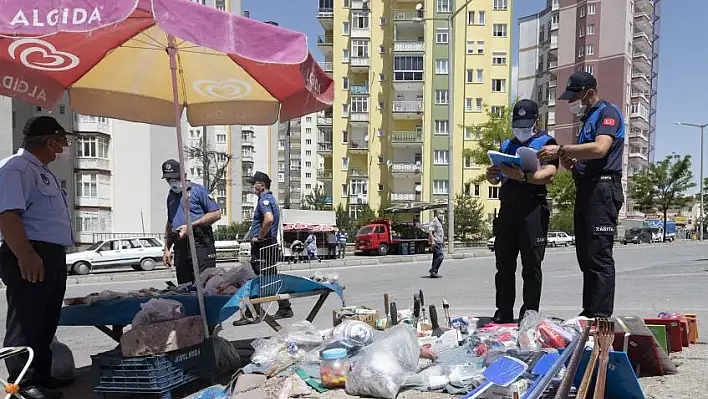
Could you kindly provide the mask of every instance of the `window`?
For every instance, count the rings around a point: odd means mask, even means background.
[[[312,167],[312,163],[310,161],[306,161],[305,163],[305,167],[310,168]]]
[[[474,54],[475,50],[475,42],[471,40],[468,40],[466,43],[466,53],[469,54]]]
[[[308,179],[312,178],[312,173],[309,173],[309,172],[305,174],[305,177]]]
[[[343,197],[347,197],[348,195],[348,184],[345,183],[341,185],[342,194],[340,195]]]
[[[593,65],[585,65],[584,70],[584,71],[588,73],[593,74]],[[630,94],[629,90],[628,93],[629,94]],[[629,85],[628,86],[629,88]]]
[[[311,150],[306,150],[305,155],[307,157],[311,157],[312,153]]]
[[[76,215],[75,227],[78,233],[106,232],[106,219],[100,216],[99,213],[89,212],[81,212]],[[117,250],[118,246],[118,241],[114,241],[112,242],[108,242],[102,246],[102,250],[106,251],[109,250]],[[110,245],[115,243],[115,248]]]
[[[476,112],[482,112],[483,110],[483,99],[481,98],[476,98]]]
[[[484,54],[484,41],[477,41],[477,54]]]
[[[596,13],[596,4],[588,4],[587,7],[587,14],[590,15],[595,15]]]
[[[494,0],[493,5],[493,9],[496,10],[506,10],[508,6],[507,4],[507,0]]]
[[[312,121],[312,117],[309,116],[304,119],[306,119],[306,123],[311,123]]]
[[[312,132],[312,128],[307,127],[306,129],[305,127],[305,133],[306,135],[310,135]]]
[[[469,83],[473,83],[474,81],[474,69],[467,69],[466,72],[466,82]]]
[[[312,145],[312,140],[310,139],[306,139],[306,145]]]
[[[451,12],[451,0],[437,0],[437,5],[436,9],[438,13],[447,13]]]
[[[448,59],[437,59],[435,63],[435,70],[436,74],[441,74],[443,75],[448,74]]]
[[[342,113],[343,117],[348,117],[349,113],[349,104],[345,104],[347,103],[343,104],[342,105]]]
[[[195,128],[197,129],[189,129],[190,138],[193,139],[201,139],[201,135],[202,131],[200,128]]]
[[[346,157],[342,157],[341,166],[341,170],[348,170],[348,158]]]
[[[343,49],[342,52],[342,62],[347,63],[349,62],[349,50],[347,49]]]
[[[480,186],[479,184],[475,184],[474,183],[472,192],[471,194],[476,197],[479,197],[480,193]]]
[[[492,61],[493,65],[506,65],[507,61],[507,52],[503,51],[496,51],[492,53]]]
[[[483,11],[479,11],[478,14],[478,24],[480,25],[484,25],[486,20],[485,16],[486,16],[485,12]]]
[[[437,165],[448,165],[448,151],[446,150],[434,150],[434,164]]]
[[[587,26],[587,35],[589,36],[593,36],[595,33],[595,25],[593,24],[591,24]]]
[[[446,180],[433,180],[433,194],[436,195],[447,195],[448,193],[448,181]]]
[[[584,56],[584,52],[585,48],[586,47],[582,46],[578,48],[578,58],[582,58]]]
[[[506,90],[506,79],[492,79],[492,92],[505,92]]]
[[[577,35],[581,38],[585,36],[585,26],[580,26],[578,30],[579,30],[579,35]]]
[[[475,23],[475,11],[469,11],[468,14],[468,25],[474,25]]]
[[[586,7],[578,7],[579,9],[579,16],[580,18],[584,18],[586,15],[586,11],[587,11]]]
[[[473,98],[469,97],[466,97],[465,100],[465,112],[472,112],[474,107],[473,106]]]
[[[449,132],[449,121],[447,120],[435,120],[435,134],[442,135],[447,135]]]
[[[435,104],[438,105],[443,105],[448,104],[448,99],[449,91],[446,89],[438,89],[436,90],[435,91]]]
[[[93,173],[84,173],[82,174],[76,174],[76,196],[84,198],[97,198],[97,174]]]
[[[369,40],[363,40],[353,39],[351,46],[351,53],[352,57],[361,58],[369,58]]]
[[[348,21],[344,21],[343,24],[343,35],[349,35],[350,33],[350,25]]]
[[[483,83],[484,79],[483,80],[484,73],[483,69],[477,69],[476,72],[476,83]]]
[[[351,100],[351,113],[368,113],[368,96],[352,96],[350,102]]]
[[[436,43],[439,44],[447,44],[448,42],[448,29],[446,28],[440,28],[436,29]]]
[[[356,29],[369,29],[369,13],[367,12],[356,11],[352,13],[352,27]]]
[[[488,186],[488,198],[491,199],[498,199],[499,195],[499,187],[494,186],[490,186],[489,188]]]
[[[464,168],[471,168],[473,164],[471,156],[467,155],[466,154],[463,158],[464,164]]]
[[[219,143],[226,143],[227,139],[227,135],[223,133],[220,133],[216,134],[216,142]]]
[[[78,136],[76,142],[77,157],[82,158],[96,158],[107,159],[108,155],[109,139],[101,136]]]
[[[504,112],[505,107],[503,106],[491,106],[490,110],[491,112],[499,117],[502,117]]]
[[[493,27],[493,37],[507,37],[507,24],[494,24]]]
[[[58,108],[58,110],[59,114],[64,115],[66,112],[66,107],[62,105],[61,104]]]
[[[422,81],[424,73],[424,64],[423,56],[394,56],[394,81]]]
[[[350,196],[367,195],[368,193],[368,180],[358,179],[352,179],[350,182]]]
[[[593,44],[588,44],[586,47],[586,55],[591,56],[595,54],[595,45]]]
[[[344,90],[348,90],[349,86],[349,78],[345,76],[343,77],[342,78],[342,89]]]
[[[343,0],[343,7],[345,8],[349,8],[350,6],[350,1],[348,0]]]

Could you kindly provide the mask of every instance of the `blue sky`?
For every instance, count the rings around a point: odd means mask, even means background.
[[[697,182],[699,173],[699,136],[698,129],[673,125],[674,121],[682,121],[702,124],[708,122],[705,97],[708,92],[708,80],[705,70],[708,65],[708,52],[699,49],[705,48],[705,39],[708,35],[705,18],[708,13],[708,0],[682,0],[681,6],[671,6],[672,0],[663,0],[661,12],[660,67],[657,131],[655,158],[660,160],[666,154],[674,152],[684,154],[692,154],[694,161],[694,174]],[[308,35],[311,50],[316,59],[321,59],[321,55],[315,45],[316,39],[323,31],[316,18],[317,0],[244,0],[244,9],[251,11],[251,18],[262,20],[273,20],[290,29],[303,32]],[[514,0],[514,19],[542,10],[545,0]],[[295,8],[294,3],[303,5]],[[517,48],[516,39],[513,48]]]

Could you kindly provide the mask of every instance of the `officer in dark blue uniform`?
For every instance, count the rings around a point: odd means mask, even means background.
[[[568,101],[571,112],[581,117],[582,125],[576,144],[568,145],[548,145],[539,152],[539,159],[544,160],[560,159],[563,166],[572,171],[577,189],[574,220],[576,241],[576,254],[583,276],[583,310],[580,316],[593,317],[609,317],[613,314],[615,283],[615,268],[613,256],[613,245],[619,213],[624,201],[621,179],[625,132],[625,124],[620,108],[599,98],[596,79],[590,73],[576,72],[569,78],[565,91],[559,99]]]
[[[281,258],[281,249],[278,241],[280,222],[280,209],[275,198],[270,190],[271,180],[266,173],[257,171],[250,180],[258,199],[258,203],[255,209],[249,235],[251,243],[251,265],[255,274],[276,275],[278,269],[274,267]],[[279,319],[294,317],[290,302],[286,299],[278,302],[279,308],[272,318]],[[247,325],[253,322],[251,314],[247,311],[245,316],[233,322],[235,326]]]
[[[499,215],[494,224],[496,266],[497,270],[495,279],[496,291],[496,312],[494,316],[494,323],[513,323],[514,311],[517,259],[520,251],[521,255],[523,284],[523,304],[518,318],[522,319],[526,310],[539,310],[542,285],[541,263],[545,254],[546,239],[550,215],[547,203],[547,192],[546,185],[552,182],[558,167],[558,160],[542,163],[536,171],[523,170],[517,166],[488,167],[486,177],[491,184],[502,183],[499,196],[501,203]],[[502,143],[500,152],[513,155],[523,146],[539,151],[543,146],[556,143],[555,139],[545,132],[538,129],[538,105],[532,100],[521,100],[514,106],[512,121],[514,138],[506,140]]]
[[[74,245],[73,230],[65,193],[48,165],[58,159],[71,155],[69,134],[53,117],[39,116],[28,120],[24,128],[24,143],[16,154],[0,161],[0,232],[4,240],[0,249],[0,276],[6,285],[7,307],[6,330],[3,347],[31,347],[34,352],[34,359],[24,381],[16,381],[27,360],[27,356],[16,356],[6,359],[9,381],[20,384],[22,397],[28,399],[61,398],[61,392],[52,390],[70,385],[72,381],[58,380],[51,377],[52,357],[50,346],[57,329],[66,287],[66,248]]]
[[[193,282],[195,278],[192,263],[192,258],[187,234],[186,217],[180,179],[180,163],[170,158],[162,164],[163,177],[171,187],[167,199],[167,219],[163,260],[168,267],[172,264],[170,249],[174,244],[174,262],[178,284]],[[187,191],[189,195],[191,224],[193,229],[199,268],[200,272],[216,266],[216,252],[212,224],[221,218],[220,208],[203,186],[189,181]]]

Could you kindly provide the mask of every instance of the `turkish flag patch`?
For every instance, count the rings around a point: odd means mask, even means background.
[[[616,124],[616,122],[614,118],[604,118],[602,122],[602,125],[605,126],[615,126]]]

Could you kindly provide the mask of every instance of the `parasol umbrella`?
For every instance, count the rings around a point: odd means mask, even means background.
[[[185,0],[0,0],[0,94],[16,98],[51,110],[68,90],[71,107],[78,113],[176,127],[179,159],[184,171],[184,153],[181,130],[182,115],[186,112],[186,119],[192,126],[249,124],[268,125],[330,108],[333,97],[333,83],[309,54],[306,35],[231,14]],[[188,234],[201,313],[205,312],[190,213],[186,212]],[[189,209],[186,178],[181,175],[184,209]],[[205,332],[208,336],[205,316]]]

